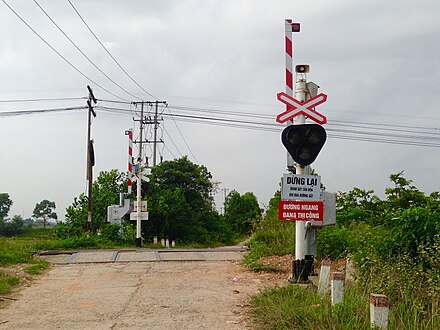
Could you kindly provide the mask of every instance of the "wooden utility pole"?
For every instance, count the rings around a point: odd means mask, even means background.
[[[88,209],[87,230],[88,234],[92,232],[92,206],[93,198],[92,193],[93,173],[92,168],[95,164],[94,155],[93,142],[91,138],[91,116],[97,117],[93,109],[92,100],[95,105],[97,101],[93,94],[92,90],[88,84],[87,88],[89,92],[87,103],[88,107],[88,118],[87,141],[87,168],[86,173],[87,173],[86,177],[88,182]]]

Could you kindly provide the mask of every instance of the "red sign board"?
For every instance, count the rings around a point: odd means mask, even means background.
[[[324,215],[324,209],[322,201],[293,201],[283,200],[279,202],[279,209],[278,216],[279,220],[288,221],[323,221]]]

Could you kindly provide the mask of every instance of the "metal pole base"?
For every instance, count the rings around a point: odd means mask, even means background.
[[[143,246],[142,241],[142,237],[138,237],[140,238],[136,238],[135,241],[135,246],[137,247],[141,247]]]
[[[313,265],[314,257],[313,255],[305,255],[305,259],[301,259],[293,260],[292,263],[292,276],[289,280],[290,283],[309,283],[309,279],[307,278],[312,275],[313,275],[314,271]]]

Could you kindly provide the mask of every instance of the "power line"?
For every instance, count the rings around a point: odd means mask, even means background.
[[[77,100],[83,100],[88,98],[86,97],[66,97],[64,98],[49,98],[29,99],[18,99],[4,100],[0,100],[0,103],[15,103],[34,102],[53,101],[58,101]]]
[[[416,132],[413,134],[395,134],[392,129],[386,129],[373,131],[364,129],[360,130],[354,129],[350,130],[335,128],[328,125],[327,129],[329,137],[347,140],[373,142],[386,143],[400,145],[407,145],[431,147],[440,147],[440,135],[434,136],[432,132],[427,132],[423,136],[422,132]],[[193,123],[200,123],[221,126],[272,132],[280,132],[283,127],[275,123],[259,122],[202,116],[173,114],[168,114],[164,113],[163,116],[170,116],[175,120]],[[18,111],[14,111],[0,112],[0,117],[24,115],[59,112],[84,109],[87,107],[72,107],[68,108],[44,109]],[[132,115],[132,110],[128,109],[99,106],[96,107],[104,112],[127,115]],[[182,155],[174,142],[170,136],[170,139],[178,151]],[[438,131],[436,127],[431,130]],[[168,132],[165,129],[165,133],[169,136]],[[407,125],[410,129],[412,126]],[[393,124],[389,126],[397,126]],[[423,128],[428,130],[428,127]]]
[[[193,158],[196,162],[197,163],[199,163],[188,144],[175,120],[168,107],[167,107],[169,114],[170,112],[171,118],[172,118],[175,125],[179,133],[182,138],[182,139],[187,147]],[[165,113],[164,115],[166,115]]]
[[[69,3],[84,24],[97,41],[106,52],[118,66],[126,75],[126,76],[149,96],[155,99],[157,99],[157,98],[146,90],[138,83],[128,73],[120,64],[104,45],[92,30],[70,0],[68,0]]]
[[[36,0],[33,0],[34,2],[47,17],[57,28],[66,38],[81,54],[85,58],[87,59],[90,64],[91,64],[102,74],[109,80],[118,87],[126,93],[137,99],[142,99],[127,90],[116,82],[104,72],[86,55],[76,44],[63,30],[52,18],[42,7]]]
[[[426,132],[424,137],[421,132],[413,132],[410,130],[404,131],[410,134],[394,134],[403,130],[383,129],[381,131],[376,128],[370,128],[361,130],[356,128],[358,130],[352,130],[333,128],[329,124],[327,130],[330,134],[328,136],[340,139],[354,140],[398,144],[434,147],[440,147],[440,135],[436,132]],[[164,116],[170,116],[175,120],[196,123],[201,123],[214,125],[257,130],[275,132],[280,132],[282,127],[276,123],[257,122],[246,120],[240,120],[234,119],[192,115],[170,114],[164,114]],[[107,111],[116,111],[120,113],[127,112],[123,109],[111,108],[106,108]],[[425,136],[431,134],[438,136]],[[431,129],[437,131],[436,127]]]
[[[180,155],[181,156],[183,156],[182,152],[180,150],[177,146],[174,141],[171,137],[169,133],[168,133],[166,129],[164,129],[165,134],[167,135],[171,142],[173,144],[177,151]],[[170,151],[168,148],[166,149]],[[175,157],[174,154],[173,156]]]
[[[9,117],[23,115],[41,114],[48,113],[62,112],[69,111],[75,111],[87,109],[87,106],[82,106],[80,107],[70,107],[64,108],[44,109],[27,110],[15,111],[0,111],[0,117]]]
[[[92,83],[97,86],[111,95],[115,97],[124,100],[128,101],[127,100],[113,93],[102,86],[90,78],[81,71],[66,58],[51,45],[34,29],[4,0],[1,1],[22,21],[38,38],[42,41],[53,51],[78,73]]]

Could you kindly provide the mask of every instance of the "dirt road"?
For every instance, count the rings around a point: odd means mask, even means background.
[[[168,262],[99,263],[59,265],[55,266],[47,273],[19,292],[18,299],[5,308],[0,310],[0,329],[184,329],[253,329],[249,316],[248,298],[262,288],[286,283],[286,278],[280,275],[260,274],[245,270],[238,261],[173,261]]]

